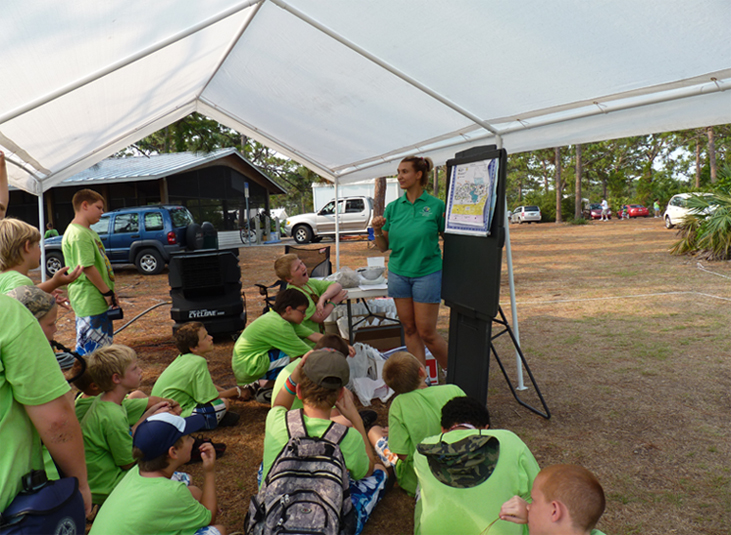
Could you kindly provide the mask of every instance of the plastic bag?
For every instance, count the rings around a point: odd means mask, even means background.
[[[325,278],[325,280],[330,281],[339,282],[343,288],[354,288],[359,286],[361,278],[355,271],[347,267],[343,267],[341,270]]]
[[[385,360],[378,350],[366,344],[356,343],[354,347],[356,351],[356,356],[348,359],[351,377],[348,386],[358,397],[362,405],[369,406],[372,399],[377,398],[385,403],[391,396],[393,392],[385,383],[382,378],[382,370]]]

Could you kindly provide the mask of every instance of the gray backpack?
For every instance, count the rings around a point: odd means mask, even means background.
[[[290,439],[275,460],[258,494],[252,497],[245,524],[245,532],[250,535],[294,534],[350,535],[356,531],[356,513],[351,501],[349,487],[349,476],[339,445],[349,430],[343,425],[333,422],[321,438],[309,437],[304,424],[302,409],[288,412],[286,418],[287,429]]]

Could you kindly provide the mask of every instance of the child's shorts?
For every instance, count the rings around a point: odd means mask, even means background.
[[[215,429],[227,411],[224,401],[219,398],[209,403],[199,405],[193,410],[192,415],[198,414],[203,416],[205,421],[204,429],[209,430]]]
[[[282,351],[278,349],[273,349],[268,352],[270,364],[268,370],[263,378],[270,381],[276,380],[279,374],[290,362],[291,358]]]
[[[376,443],[374,449],[376,453],[380,459],[387,468],[394,466],[398,460],[398,456],[392,452],[388,447],[388,437],[383,435]]]
[[[210,526],[205,526],[195,531],[194,535],[221,535],[221,533],[216,527],[209,525]]]

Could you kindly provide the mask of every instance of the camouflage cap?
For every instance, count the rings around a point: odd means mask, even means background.
[[[40,319],[50,312],[53,307],[56,303],[55,298],[51,295],[40,289],[35,286],[19,286],[8,292],[7,295],[21,302],[25,307],[29,309],[36,319]]]
[[[335,390],[347,385],[350,379],[350,367],[344,355],[337,351],[315,350],[308,356],[303,365],[302,371],[311,381],[319,386],[330,389]]]
[[[435,444],[420,443],[417,447],[418,452],[426,457],[430,469],[435,478],[442,483],[453,488],[470,488],[480,485],[488,479],[494,470],[498,461],[500,445],[498,439],[492,436],[476,434],[452,443],[443,441],[443,437]]]

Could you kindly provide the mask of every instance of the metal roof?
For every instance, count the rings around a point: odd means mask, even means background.
[[[185,172],[233,155],[236,156],[252,169],[264,180],[273,186],[269,188],[272,193],[287,192],[252,163],[242,156],[236,148],[226,148],[207,153],[196,153],[190,152],[172,153],[135,157],[105,159],[89,168],[68,178],[59,184],[58,187],[104,182],[109,183],[132,182],[143,180],[154,180]]]

